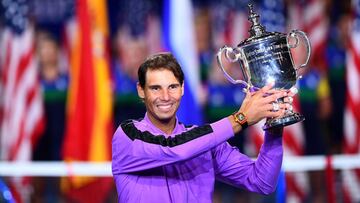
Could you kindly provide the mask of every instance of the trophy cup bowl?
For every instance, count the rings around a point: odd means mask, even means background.
[[[311,50],[309,39],[303,31],[296,30],[292,30],[289,34],[285,34],[277,32],[267,32],[263,26],[259,22],[259,15],[254,12],[251,4],[249,4],[249,20],[251,23],[251,27],[249,31],[250,37],[239,43],[236,48],[225,46],[220,49],[217,54],[217,61],[219,66],[223,72],[225,77],[233,84],[241,84],[246,91],[255,91],[261,88],[271,82],[275,83],[274,88],[288,90],[296,84],[296,82],[301,76],[298,75],[298,70],[305,67],[309,61]],[[277,127],[290,125],[305,120],[304,116],[289,109],[284,117],[278,118],[268,118],[263,128],[265,130]],[[307,52],[307,56],[304,63],[295,69],[292,55],[290,50],[298,47],[301,40],[304,41]],[[228,61],[234,63],[238,63],[242,71],[243,79],[236,80],[225,71],[222,61],[223,54]],[[280,98],[278,102],[284,102]]]

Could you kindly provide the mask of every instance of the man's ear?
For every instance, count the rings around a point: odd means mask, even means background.
[[[139,98],[143,100],[145,97],[144,89],[142,88],[139,82],[137,82],[137,88],[138,96],[141,97]]]
[[[184,94],[184,81],[183,84],[181,85],[182,93],[182,97]]]

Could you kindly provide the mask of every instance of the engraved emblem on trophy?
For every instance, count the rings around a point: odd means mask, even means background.
[[[311,49],[309,39],[303,31],[293,30],[287,34],[276,32],[266,32],[265,27],[260,24],[259,15],[255,13],[251,4],[249,4],[249,19],[251,26],[249,31],[250,37],[240,42],[238,46],[234,48],[225,46],[220,49],[217,54],[217,61],[219,66],[223,72],[225,77],[233,84],[239,84],[248,91],[255,91],[261,88],[270,82],[275,82],[274,88],[281,89],[289,89],[295,85],[297,80],[301,77],[297,71],[306,66],[310,58]],[[304,116],[289,109],[284,117],[278,118],[268,118],[263,128],[265,130],[276,127],[289,125],[305,120]],[[225,59],[232,63],[237,63],[240,67],[243,76],[243,80],[239,79],[235,79],[227,73],[223,65],[222,59],[223,55]],[[299,47],[300,43],[304,43],[307,52],[305,62],[296,68],[290,50]],[[280,98],[277,102],[284,102]]]

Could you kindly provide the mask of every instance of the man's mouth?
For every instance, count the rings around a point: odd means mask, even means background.
[[[170,103],[168,104],[158,104],[157,106],[160,110],[165,111],[167,111],[171,109],[173,105],[174,104]]]

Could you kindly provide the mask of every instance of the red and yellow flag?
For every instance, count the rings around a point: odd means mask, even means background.
[[[112,109],[112,102],[110,72],[108,58],[109,58],[108,45],[108,25],[105,1],[91,0],[77,0],[76,9],[76,27],[71,40],[71,57],[70,80],[67,111],[67,126],[63,149],[63,156],[65,161],[94,161],[99,162],[111,160]],[[112,183],[112,178],[95,178],[73,177],[63,181],[62,187],[69,197],[78,202],[102,202],[110,188]]]

